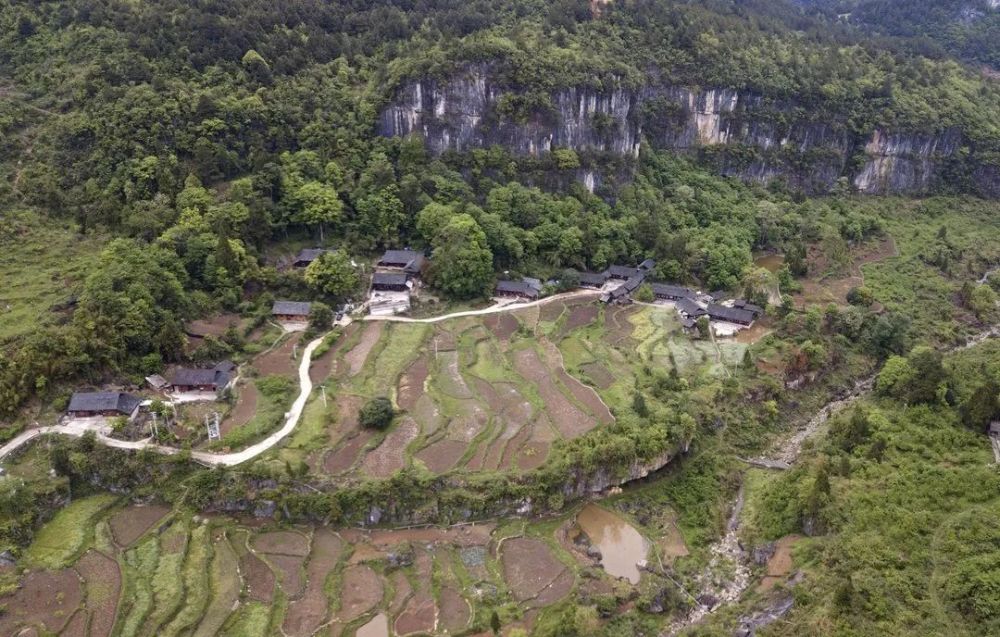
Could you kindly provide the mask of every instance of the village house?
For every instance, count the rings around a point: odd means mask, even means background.
[[[140,399],[124,392],[76,392],[72,396],[67,409],[67,415],[72,418],[107,417],[114,417],[123,416],[133,421],[138,414],[141,401]]]
[[[653,270],[656,264],[655,260],[650,258],[646,258],[643,262],[639,264],[638,269],[642,271],[647,273]]]
[[[271,313],[278,321],[293,322],[307,322],[311,309],[311,303],[307,302],[285,301],[275,301]]]
[[[312,249],[304,249],[300,251],[293,262],[293,267],[298,268],[304,268],[308,266],[320,256],[324,253],[329,252],[327,249],[316,248]]]
[[[681,316],[695,320],[700,317],[708,314],[707,310],[690,298],[685,297],[676,301],[675,306]]]
[[[496,283],[495,296],[502,297],[512,297],[525,298],[533,300],[539,297],[540,291],[533,284],[523,280],[521,281],[501,280]]]
[[[689,288],[669,284],[657,283],[652,283],[651,287],[655,297],[658,299],[675,301],[682,299],[692,299],[696,298],[696,293]]]
[[[759,318],[764,312],[764,308],[754,304],[744,299],[737,299],[733,301],[733,307],[739,309],[745,310],[752,313],[755,319]]]
[[[405,273],[414,276],[421,276],[423,272],[429,264],[429,261],[422,252],[406,249],[401,250],[387,250],[375,265],[385,268],[401,269]]]
[[[744,309],[728,307],[714,303],[709,305],[707,309],[710,320],[727,322],[745,326],[749,326],[755,321],[755,315],[750,311]]]
[[[639,268],[619,265],[611,265],[606,271],[608,278],[623,280],[626,280],[637,275],[641,271]]]
[[[373,274],[372,287],[373,290],[386,291],[408,291],[409,287],[407,274],[403,272],[377,272]]]
[[[180,368],[174,371],[169,383],[169,390],[176,392],[210,392],[221,393],[232,383],[235,366],[231,361],[224,361],[210,369],[188,368]]]
[[[609,277],[608,272],[597,273],[585,271],[579,273],[579,282],[581,287],[596,288],[600,288],[604,286]]]

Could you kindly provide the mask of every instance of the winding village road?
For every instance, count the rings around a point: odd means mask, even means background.
[[[191,451],[191,458],[200,463],[211,466],[234,466],[253,459],[272,448],[291,433],[297,425],[313,387],[309,372],[313,352],[324,341],[325,335],[310,342],[305,348],[299,367],[300,393],[287,413],[284,425],[278,430],[257,443],[239,451],[228,453],[218,453],[203,451]],[[58,434],[80,437],[89,431],[94,432],[99,443],[114,448],[129,450],[147,450],[166,455],[176,455],[182,451],[178,448],[157,444],[148,439],[137,441],[126,441],[107,436],[107,427],[96,423],[72,422],[67,424],[38,427],[24,431],[0,448],[0,461],[13,452],[39,436],[50,434]],[[533,302],[499,304],[484,309],[464,311],[423,319],[394,316],[365,316],[363,320],[419,323],[434,323],[466,316],[476,316],[518,310],[542,305],[556,300],[595,297],[600,293],[586,289],[554,295]]]
[[[258,442],[242,450],[230,453],[217,453],[201,451],[191,451],[191,459],[204,464],[214,466],[234,466],[252,459],[267,451],[291,433],[297,425],[313,387],[309,372],[313,352],[324,341],[325,335],[310,342],[305,348],[299,367],[300,392],[287,413],[284,425],[277,431]],[[152,443],[149,439],[138,441],[125,441],[106,436],[104,427],[96,424],[75,422],[61,425],[39,427],[25,431],[0,448],[0,460],[35,438],[47,434],[60,434],[79,437],[88,431],[96,433],[97,441],[109,447],[132,450],[148,450],[167,455],[177,455],[181,449]]]
[[[523,309],[540,306],[556,300],[566,300],[576,298],[599,297],[600,291],[594,290],[577,290],[575,291],[552,295],[535,301],[525,302],[502,303],[478,310],[461,311],[434,317],[420,319],[393,315],[365,315],[362,320],[369,321],[381,321],[411,323],[436,323],[456,318],[472,316],[479,316]]]

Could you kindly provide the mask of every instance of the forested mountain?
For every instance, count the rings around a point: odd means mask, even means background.
[[[53,228],[110,243],[85,281],[54,267],[47,292],[59,312],[5,329],[7,354],[0,363],[0,410],[9,413],[55,378],[150,370],[181,356],[181,320],[245,302],[245,291],[304,290],[302,281],[277,274],[266,257],[277,238],[324,235],[359,252],[400,245],[484,248],[452,259],[486,258],[484,275],[451,288],[444,281],[463,272],[438,272],[442,286],[474,297],[490,286],[494,269],[595,267],[652,254],[661,260],[661,276],[723,287],[736,285],[751,251],[801,234],[805,219],[827,204],[801,198],[803,192],[997,193],[1000,186],[1000,87],[954,60],[881,45],[850,27],[784,2],[587,2],[583,0],[487,2],[320,2],[71,0],[5,4],[0,11],[0,195],[4,202],[0,240],[26,250]],[[767,187],[769,192],[710,177],[691,165]]]
[[[900,38],[914,51],[937,57],[950,54],[972,62],[983,64],[995,70],[1000,68],[1000,4],[995,0],[801,0],[800,4],[823,13],[826,17],[859,26],[871,33]]]

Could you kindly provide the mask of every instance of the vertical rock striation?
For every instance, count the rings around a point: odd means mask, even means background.
[[[390,137],[421,136],[431,152],[464,151],[498,145],[517,155],[540,156],[557,148],[568,148],[587,154],[637,158],[642,139],[654,147],[692,155],[726,175],[763,185],[780,178],[794,189],[812,193],[829,192],[842,176],[847,178],[859,192],[874,194],[923,194],[940,185],[946,168],[969,160],[961,131],[954,129],[938,134],[878,130],[859,136],[835,118],[818,119],[794,102],[774,100],[751,92],[720,88],[704,89],[652,84],[635,89],[617,86],[602,90],[586,87],[569,87],[552,92],[543,104],[524,99],[525,93],[494,83],[487,67],[474,65],[444,82],[432,79],[416,80],[402,86],[380,116],[379,134]],[[1000,167],[974,162],[964,171],[967,188],[989,196],[1000,196]],[[591,191],[602,182],[600,171],[589,168],[578,171],[577,176]]]

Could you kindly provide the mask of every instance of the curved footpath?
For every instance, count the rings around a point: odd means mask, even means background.
[[[227,453],[216,453],[201,451],[191,451],[191,458],[200,463],[213,466],[233,466],[253,459],[271,448],[292,432],[298,423],[313,387],[309,372],[313,352],[324,341],[325,335],[310,342],[305,348],[299,368],[300,393],[287,413],[284,425],[278,430],[257,443],[237,452]],[[176,455],[182,450],[154,443],[148,439],[139,441],[125,441],[109,437],[103,434],[96,425],[69,423],[71,424],[39,427],[25,431],[0,448],[0,460],[18,448],[41,435],[52,434],[60,434],[78,437],[89,431],[95,432],[98,442],[113,448],[132,450],[148,450],[167,455]]]
[[[596,297],[600,295],[600,291],[592,290],[576,290],[576,291],[557,294],[534,301],[518,303],[497,304],[489,307],[477,310],[460,311],[435,317],[421,319],[392,315],[365,315],[361,320],[370,321],[381,321],[411,323],[435,323],[462,317],[486,315],[540,306],[556,300],[564,300],[578,298]]]

